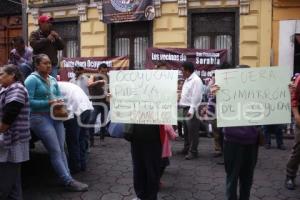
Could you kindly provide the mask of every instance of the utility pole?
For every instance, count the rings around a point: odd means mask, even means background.
[[[26,45],[28,42],[28,27],[27,12],[27,0],[21,0],[22,10],[22,32],[23,38],[25,42]]]

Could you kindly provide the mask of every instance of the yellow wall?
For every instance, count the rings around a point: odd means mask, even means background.
[[[250,13],[247,15],[240,15],[240,35],[236,37],[239,41],[239,57],[240,64],[246,64],[252,66],[266,66],[270,65],[271,49],[272,23],[272,0],[250,0]],[[184,48],[188,46],[187,29],[187,17],[178,16],[178,4],[177,1],[172,3],[164,2],[161,6],[161,16],[154,19],[153,26],[153,46],[161,48],[171,47],[172,48]],[[99,20],[99,14],[97,8],[87,8],[87,21],[83,22],[80,22],[80,52],[81,56],[107,56],[107,41],[108,37],[107,32],[107,25]],[[202,0],[198,1],[194,0],[190,0],[188,5],[189,9],[206,8],[215,8],[238,7],[238,1],[215,0],[215,1]],[[63,11],[47,13],[57,18],[64,17],[78,17],[76,8],[68,11]],[[38,27],[34,25],[32,16],[28,15],[29,29],[28,27],[29,33]],[[280,11],[279,10],[275,12],[274,16],[279,16]],[[289,15],[295,14],[296,11],[292,11]],[[272,24],[276,27],[276,21]],[[276,35],[276,29],[272,31]],[[272,45],[276,44],[275,40]]]
[[[158,18],[155,18],[153,25],[153,45],[154,47],[163,48],[167,47],[174,48],[182,48],[187,47],[187,18],[185,17],[179,17],[178,14],[178,10],[177,3],[165,3],[163,4],[162,5],[162,16]]]
[[[252,67],[261,66],[270,66],[271,50],[271,37],[272,5],[272,0],[252,0],[250,6],[250,13],[247,15],[241,15],[240,18],[240,64],[244,64],[248,65]]]
[[[32,16],[33,15],[28,15],[28,36],[29,36],[31,32],[37,29],[38,27],[34,25],[34,20]]]
[[[81,28],[80,26],[81,34],[80,39],[81,49],[80,47],[81,55],[82,57],[95,56],[106,56],[107,54],[107,27],[103,22],[99,21],[99,16],[98,11],[96,8],[92,8],[88,10],[88,21],[84,22],[81,22]]]
[[[34,4],[35,4],[35,5],[44,3],[44,0],[27,0],[27,3]]]
[[[279,22],[282,20],[300,20],[300,6],[296,7],[274,7],[273,10],[273,21],[272,26],[273,24],[272,33],[272,47],[274,54],[274,65],[278,65],[279,49]]]

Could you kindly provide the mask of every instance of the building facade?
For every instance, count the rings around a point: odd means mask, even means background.
[[[22,35],[22,14],[21,16],[22,11],[21,2],[20,0],[16,0],[13,2],[11,2],[7,0],[1,0],[0,3],[0,65],[6,64],[8,62],[9,54],[9,53],[12,48],[11,42],[14,37]]]
[[[273,23],[272,34],[273,64],[283,66],[288,68],[291,74],[300,72],[300,1],[294,0],[274,0],[273,5],[273,19],[272,17]]]
[[[72,57],[113,56],[118,56],[129,55],[131,68],[140,69],[144,68],[145,56],[145,51],[148,47],[167,48],[189,48],[212,49],[228,49],[228,62],[233,65],[242,64],[246,64],[254,67],[259,66],[270,66],[272,55],[272,45],[271,41],[272,35],[272,0],[154,0],[155,10],[155,17],[153,21],[144,21],[125,23],[106,24],[102,22],[103,17],[102,8],[102,1],[90,0],[28,0],[28,31],[29,33],[37,28],[37,19],[40,14],[47,14],[53,16],[56,21],[54,25],[66,42],[67,48],[62,52],[62,56]]]

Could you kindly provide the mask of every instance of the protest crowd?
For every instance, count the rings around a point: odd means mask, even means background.
[[[203,79],[197,75],[193,62],[182,62],[182,75],[178,80],[178,122],[176,126],[160,124],[123,124],[121,133],[115,133],[114,128],[121,125],[109,121],[110,106],[110,100],[114,98],[109,92],[110,74],[110,68],[105,62],[99,65],[97,72],[89,74],[84,67],[75,65],[73,69],[75,76],[68,81],[59,81],[59,68],[58,51],[64,49],[64,40],[51,26],[52,18],[46,15],[41,15],[38,20],[39,29],[32,32],[29,38],[30,47],[26,46],[22,37],[16,37],[13,41],[13,46],[8,63],[0,68],[0,82],[1,86],[0,97],[1,102],[0,107],[0,200],[12,199],[19,200],[23,199],[22,194],[21,167],[23,162],[29,161],[30,148],[35,148],[35,141],[41,141],[48,153],[52,167],[55,172],[60,183],[67,191],[84,192],[89,189],[88,184],[75,179],[72,175],[85,172],[88,167],[87,155],[94,149],[95,141],[99,136],[101,143],[105,143],[105,137],[122,137],[130,142],[132,161],[134,190],[136,194],[136,200],[157,200],[159,191],[163,186],[161,178],[170,163],[170,159],[172,155],[171,140],[182,141],[182,149],[178,152],[173,152],[174,156],[184,155],[184,160],[202,159],[198,156],[199,130],[214,141],[213,151],[215,157],[221,158],[217,163],[223,165],[226,175],[226,195],[223,199],[230,200],[249,200],[253,181],[253,177],[259,153],[259,146],[272,150],[272,134],[276,139],[276,147],[280,150],[286,150],[283,137],[288,133],[295,138],[295,144],[292,150],[290,158],[286,161],[286,179],[281,182],[289,190],[299,189],[295,182],[300,161],[300,116],[299,112],[300,90],[300,76],[293,77],[289,89],[291,97],[291,107],[294,125],[276,124],[269,125],[218,127],[216,113],[217,94],[222,89],[222,85],[216,85],[215,74],[210,77]],[[245,69],[250,67],[244,65],[234,66],[224,63],[218,69]],[[168,70],[164,62],[157,62],[155,70]]]

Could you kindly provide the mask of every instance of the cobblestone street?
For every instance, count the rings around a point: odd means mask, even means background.
[[[43,151],[33,152],[31,161],[24,166],[24,192],[25,200],[113,200],[130,200],[135,197],[133,188],[131,160],[129,143],[122,139],[106,138],[104,143],[100,144],[98,139],[96,147],[92,148],[89,156],[88,171],[75,176],[78,180],[86,182],[90,185],[89,191],[84,193],[75,193],[67,192],[59,185],[51,166],[47,155]],[[225,178],[224,165],[217,165],[218,159],[213,157],[212,139],[208,138],[200,138],[199,151],[199,158],[191,161],[184,160],[184,156],[174,155],[171,159],[171,164],[167,169],[163,177],[163,187],[159,194],[159,199],[168,200],[224,200],[225,192]],[[285,177],[285,167],[293,141],[291,140],[284,141],[289,149],[285,151],[281,151],[274,148],[267,150],[260,148],[259,159],[255,173],[255,178],[252,193],[251,200],[299,200],[300,196],[300,187],[293,191],[286,190],[283,185]],[[183,141],[174,141],[173,146],[174,152],[181,149]],[[298,176],[297,182],[300,183]]]

